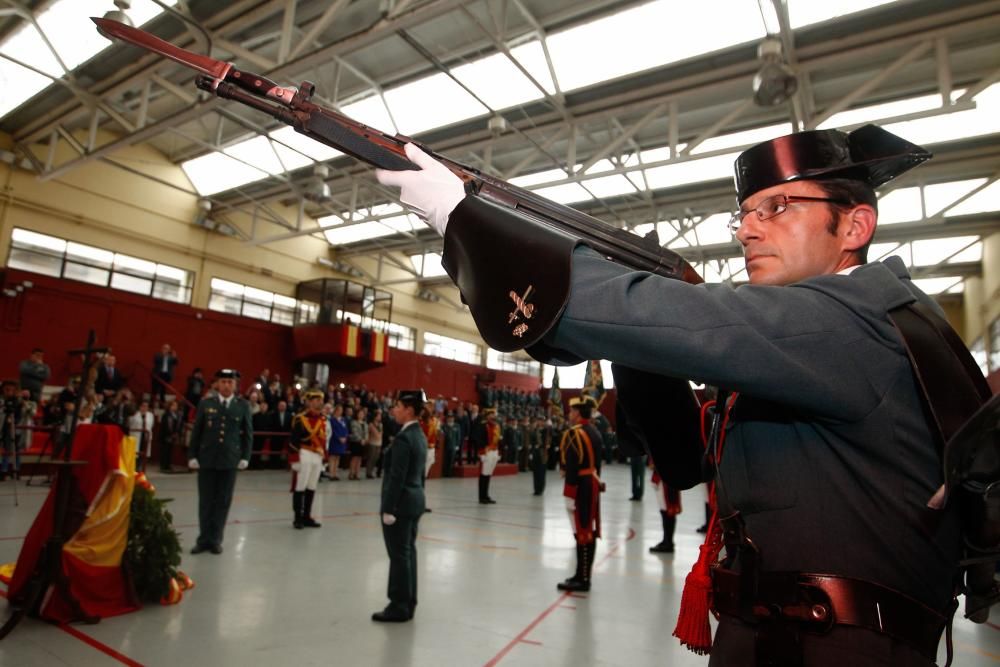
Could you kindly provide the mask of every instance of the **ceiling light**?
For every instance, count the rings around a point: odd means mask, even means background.
[[[769,107],[778,105],[788,100],[797,91],[797,79],[794,72],[782,61],[782,51],[781,42],[774,38],[768,38],[762,41],[758,49],[758,55],[764,64],[754,77],[753,82],[754,101],[758,106]]]

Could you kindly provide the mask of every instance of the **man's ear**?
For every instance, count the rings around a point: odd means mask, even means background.
[[[854,252],[865,246],[871,239],[876,228],[877,220],[877,215],[873,207],[867,204],[858,204],[851,211],[848,217],[848,225],[844,233],[844,250]]]

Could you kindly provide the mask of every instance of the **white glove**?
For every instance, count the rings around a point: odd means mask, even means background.
[[[377,180],[384,185],[401,188],[400,201],[444,237],[450,214],[466,195],[462,180],[441,163],[424,152],[414,144],[408,143],[403,147],[409,160],[421,168],[420,171],[405,170],[401,171],[393,171],[376,169]]]
[[[301,471],[301,463],[299,462],[295,462],[291,464],[291,470],[297,472]]]
[[[396,523],[396,518],[393,514],[383,513],[382,516],[382,520],[383,524],[387,526],[391,526]]]
[[[246,460],[241,460],[238,462],[237,469],[239,470],[243,470],[247,469],[248,465],[248,461]]]
[[[191,458],[188,462],[188,468],[194,470],[198,470],[200,467],[199,461],[195,458]]]

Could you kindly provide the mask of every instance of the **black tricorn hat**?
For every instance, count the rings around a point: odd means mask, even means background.
[[[238,370],[227,368],[216,370],[215,377],[219,379],[240,379],[240,374]]]
[[[870,123],[848,134],[838,130],[818,130],[789,134],[754,146],[742,153],[735,162],[735,179],[738,201],[742,202],[753,193],[783,183],[801,180],[847,179],[862,181],[875,189],[932,157],[930,152]]]
[[[425,393],[422,389],[414,389],[410,390],[399,390],[396,400],[417,410],[421,408],[427,400]]]

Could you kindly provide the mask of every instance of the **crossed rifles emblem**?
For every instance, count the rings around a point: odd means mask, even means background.
[[[518,295],[515,290],[510,290],[509,295],[510,299],[514,302],[514,310],[509,313],[508,320],[508,324],[512,324],[522,317],[526,320],[531,319],[535,311],[535,305],[528,302],[534,289],[532,285],[529,285],[523,295]],[[520,338],[528,331],[528,325],[524,322],[520,322],[512,331],[513,335]]]

